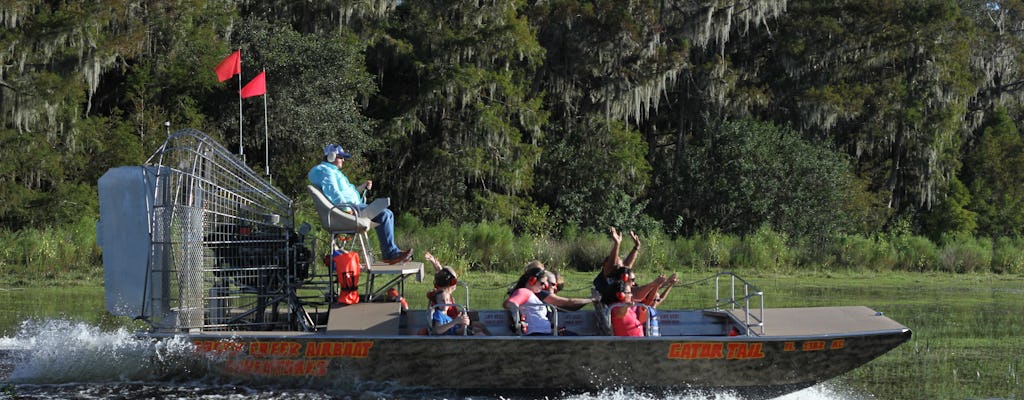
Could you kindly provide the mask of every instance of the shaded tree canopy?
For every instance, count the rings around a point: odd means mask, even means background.
[[[748,234],[764,226],[792,236],[822,236],[842,232],[879,232],[896,220],[910,220],[915,232],[938,238],[947,233],[1019,235],[1019,164],[1024,20],[1024,1],[889,0],[591,1],[392,1],[289,2],[260,0],[48,1],[0,2],[0,80],[0,224],[9,229],[56,223],[72,215],[95,217],[95,181],[108,167],[140,163],[165,137],[164,123],[206,131],[231,148],[244,147],[246,161],[257,170],[268,165],[276,183],[293,196],[303,196],[304,175],[326,142],[338,142],[358,153],[351,174],[373,179],[379,195],[392,197],[395,208],[430,221],[489,221],[508,224],[520,233],[545,234],[615,225],[688,234],[717,230]],[[243,52],[243,83],[266,68],[268,96],[243,100],[241,143],[238,143],[238,78],[219,83],[211,68],[237,48]],[[263,100],[268,106],[269,149],[263,139]]]

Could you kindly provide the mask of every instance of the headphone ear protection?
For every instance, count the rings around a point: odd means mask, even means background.
[[[539,268],[532,268],[526,272],[529,276],[526,282],[527,286],[533,285],[538,282],[540,278],[545,277],[544,270]]]
[[[337,154],[332,152],[333,153],[330,153],[325,156],[327,161],[332,163],[336,160],[337,156]]]
[[[453,286],[457,284],[458,282],[457,278],[451,270],[446,267],[439,271],[435,277],[435,287],[444,287]]]
[[[457,278],[454,273],[450,270],[445,269],[447,270],[444,271],[448,272],[448,277],[447,282],[448,286],[453,286],[457,284],[458,282]]]
[[[616,298],[620,301],[625,301],[625,294],[622,292],[620,291],[616,293]]]

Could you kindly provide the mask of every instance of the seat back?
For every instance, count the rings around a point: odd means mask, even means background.
[[[606,328],[614,336],[614,330],[611,323],[612,319],[611,315],[614,309],[621,307],[630,307],[634,306],[646,309],[647,315],[651,316],[651,307],[643,303],[614,303],[616,304],[606,305],[602,311],[604,321],[600,321],[600,323],[607,323]],[[644,336],[651,336],[651,320],[649,317],[644,324]]]
[[[511,309],[506,309],[508,319],[509,329],[517,336],[522,336],[524,333],[523,325],[524,317],[519,308],[519,306]],[[549,304],[544,304],[551,327],[552,336],[558,336],[559,334],[558,314],[559,308]]]
[[[369,229],[371,222],[368,218],[361,218],[351,213],[344,211],[344,205],[333,205],[320,190],[312,185],[307,185],[307,189],[312,196],[322,227],[329,232],[362,233]]]

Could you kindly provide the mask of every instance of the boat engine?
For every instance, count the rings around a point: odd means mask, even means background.
[[[144,165],[112,168],[98,180],[100,219],[97,225],[97,240],[103,251],[107,309],[114,315],[130,316],[150,322],[156,330],[173,331],[270,329],[311,330],[311,319],[303,309],[317,301],[298,297],[298,288],[310,284],[313,253],[307,237],[311,227],[306,223],[295,230],[293,201],[223,147],[199,131],[188,129],[173,133]],[[328,296],[310,296],[325,303]],[[331,291],[328,283],[323,290]]]

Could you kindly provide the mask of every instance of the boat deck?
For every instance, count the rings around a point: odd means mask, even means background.
[[[826,335],[837,334],[863,333],[904,329],[908,328],[884,316],[880,313],[870,308],[862,306],[846,306],[840,307],[780,308],[765,309],[763,318],[764,324],[764,331],[762,335],[759,328],[752,328],[753,333],[761,337]],[[727,311],[740,321],[744,321],[744,312],[738,309]],[[751,317],[757,316],[759,311],[751,310]]]

